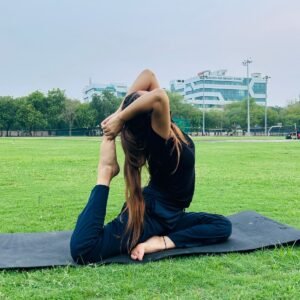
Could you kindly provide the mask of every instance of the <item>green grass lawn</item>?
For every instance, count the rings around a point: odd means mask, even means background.
[[[226,141],[231,140],[239,140],[237,141],[244,140],[264,140],[268,141],[275,140],[285,140],[285,136],[218,136],[211,135],[209,136],[193,136],[194,140],[198,141],[202,141],[206,140],[211,141],[217,141],[222,140]]]
[[[300,299],[300,247],[286,247],[273,250],[258,251],[248,254],[234,254],[218,256],[200,256],[170,259],[144,265],[119,265],[74,267],[63,267],[22,272],[18,271],[0,271],[0,299],[36,298],[63,299],[193,299]],[[66,230],[73,228],[77,217],[87,200],[90,191],[95,183],[99,144],[99,140],[95,138],[4,138],[0,140],[0,232],[24,232]],[[206,142],[200,138],[196,143],[196,188],[193,202],[189,211],[204,211],[228,215],[244,210],[253,210],[284,223],[300,228],[300,142],[294,141],[285,143],[269,142],[257,142],[229,143],[220,141],[216,142]],[[111,220],[119,211],[124,199],[124,182],[121,174],[112,183],[106,221]],[[123,164],[123,154],[118,141],[119,162]]]

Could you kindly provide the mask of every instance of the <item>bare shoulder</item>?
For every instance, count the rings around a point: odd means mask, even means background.
[[[156,94],[154,95],[157,97],[157,101],[155,101],[153,108],[151,120],[151,124],[154,131],[160,136],[165,139],[167,139],[170,137],[171,121],[170,115],[169,98],[165,90],[160,88],[151,91]]]

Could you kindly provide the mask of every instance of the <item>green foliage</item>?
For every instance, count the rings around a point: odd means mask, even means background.
[[[43,117],[42,113],[36,110],[32,104],[27,102],[25,98],[21,100],[17,101],[18,105],[18,108],[16,116],[16,123],[20,125],[19,126],[25,130],[29,131],[30,135],[33,130],[39,129],[45,127],[46,123],[45,119]]]
[[[232,128],[236,128],[240,127],[244,129],[247,127],[247,100],[242,100],[244,101],[236,102],[225,105],[224,111],[225,115],[225,121],[226,127]],[[250,119],[251,127],[264,127],[265,107],[260,105],[256,103],[254,99],[250,99]],[[279,115],[278,114],[278,110],[275,108],[269,107],[267,112],[268,114],[268,126],[274,125],[280,121]]]
[[[115,96],[110,91],[105,91],[100,95],[95,95],[90,103],[81,103],[80,101],[67,98],[64,91],[59,89],[52,89],[45,95],[39,91],[34,92],[25,97],[13,99],[12,97],[0,97],[0,129],[8,131],[13,129],[20,130],[29,130],[42,129],[46,130],[55,129],[64,129],[69,128],[70,134],[73,127],[82,128],[91,128],[99,125],[102,120],[117,110],[121,103],[122,99]],[[207,129],[233,129],[240,128],[245,130],[247,126],[247,100],[226,104],[224,109],[205,109],[205,121]],[[202,117],[203,111],[192,105],[186,103],[181,95],[174,93],[168,92],[171,114],[179,127],[187,131],[196,131],[201,130],[203,118]],[[285,108],[275,107],[268,107],[268,126],[276,125],[277,123],[281,123],[285,126],[300,126],[300,102],[296,102],[289,105]],[[264,123],[265,107],[257,104],[254,99],[250,99],[250,115],[251,127],[264,127]]]
[[[84,103],[79,106],[78,105],[76,112],[75,126],[79,128],[91,128],[96,126],[97,125],[96,119],[97,111],[91,107],[92,106],[88,103]]]
[[[189,104],[184,102],[183,98],[180,94],[168,92],[168,94],[170,101],[170,108],[172,117],[178,121],[176,122],[186,123],[188,121],[191,127],[196,128],[198,128],[200,125],[201,112],[196,108],[193,106]],[[186,127],[185,130],[189,130]]]
[[[49,108],[47,96],[46,98],[45,95],[39,91],[35,91],[27,96],[26,98],[28,103],[31,104],[34,109],[45,115],[48,113],[48,108]]]
[[[104,119],[117,110],[121,103],[121,99],[113,95],[111,92],[107,91],[103,91],[101,95],[94,95],[92,100],[90,104],[91,108],[96,112],[96,120],[97,124],[101,123]]]
[[[49,91],[48,90],[46,106],[47,104],[47,110],[46,117],[48,121],[48,124],[49,128],[55,129],[56,128],[60,128],[60,125],[62,120],[61,115],[65,107],[66,99],[65,92],[59,89],[53,89]]]
[[[2,97],[0,97],[0,129],[5,129],[3,130],[9,131],[16,123],[15,117],[17,109],[16,103],[15,102],[12,97],[6,96]]]
[[[285,124],[290,125],[291,125],[297,124],[297,127],[300,127],[300,102],[296,102],[288,105],[286,109],[281,112],[282,117]]]
[[[67,113],[66,115],[66,106],[72,105],[65,95],[64,91],[57,89],[49,90],[46,96],[39,91],[35,91],[22,99],[27,103],[28,107],[27,109],[28,113],[34,114],[37,116],[42,116],[44,120],[43,122],[37,122],[38,129],[56,129],[61,127],[59,126],[69,126],[69,116],[66,120]],[[27,129],[31,127],[30,125],[21,120],[22,121],[17,123],[22,126],[20,129]],[[26,109],[25,111],[23,106],[19,108],[23,111],[19,114],[26,114]],[[28,117],[29,120],[32,117]],[[27,118],[25,115],[25,120]]]
[[[228,121],[226,125],[225,113],[224,110],[217,110],[213,109],[206,112],[206,127],[209,128],[214,129],[212,128],[222,129],[228,127]]]
[[[226,105],[224,109],[225,113],[225,116],[227,120],[227,123],[230,127],[235,128],[241,126],[239,127],[245,128],[247,125],[247,101],[245,100],[241,102],[231,103]],[[251,103],[252,105],[252,100]]]
[[[241,128],[246,129],[247,125],[247,100],[242,100],[244,101],[235,102],[225,105],[224,110],[216,109],[210,109],[205,111],[205,118],[206,128],[211,129],[215,129],[233,128],[231,129]],[[181,126],[185,126],[185,130],[197,130],[203,126],[202,122],[203,120],[202,115],[203,111],[187,103],[185,103],[181,95],[174,93],[169,93],[171,111],[174,119]],[[257,104],[254,99],[250,99],[250,115],[251,127],[264,127],[264,119],[265,107]],[[268,125],[274,125],[280,122],[279,111],[281,109],[269,107],[268,110]],[[300,113],[295,112],[295,115],[300,116]]]
[[[62,117],[64,121],[68,124],[69,132],[70,137],[72,134],[72,128],[76,117],[76,113],[78,108],[80,105],[80,101],[76,100],[65,99],[65,105],[62,113]]]
[[[267,118],[269,126],[275,125],[283,121],[280,120],[279,111],[282,110],[283,110],[283,108],[269,107],[267,109]],[[289,125],[285,122],[282,122],[286,125]],[[264,122],[263,125],[264,127]]]

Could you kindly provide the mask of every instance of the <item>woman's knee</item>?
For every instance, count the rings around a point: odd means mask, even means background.
[[[224,235],[224,238],[227,239],[229,238],[232,233],[232,225],[231,221],[227,218],[223,216],[222,219],[222,231]]]
[[[70,253],[73,259],[76,263],[80,263],[81,259],[82,249],[82,247],[80,247],[80,243],[79,243],[74,235],[75,234],[73,234],[70,241]]]
[[[73,233],[73,234],[70,241],[70,252],[71,256],[76,263],[81,264],[86,264],[90,263],[89,258],[89,254],[91,251],[91,247],[90,243],[86,243],[86,241],[82,240],[77,236]]]

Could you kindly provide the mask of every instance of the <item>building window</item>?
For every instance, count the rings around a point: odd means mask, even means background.
[[[254,83],[253,88],[254,93],[259,94],[265,94],[266,92],[266,84],[264,83]]]

